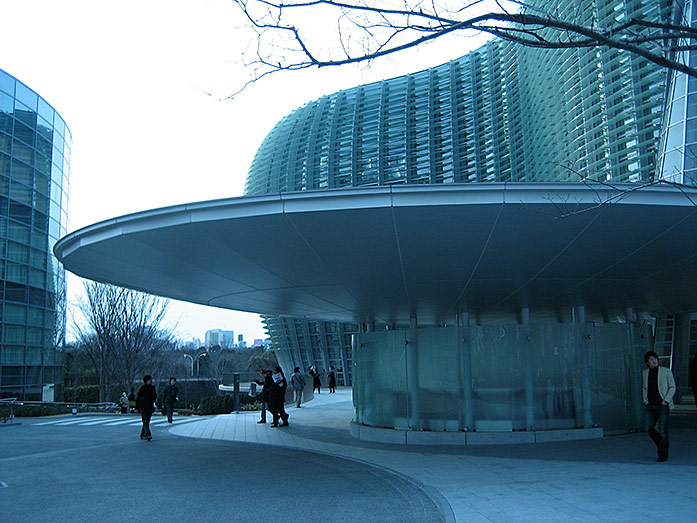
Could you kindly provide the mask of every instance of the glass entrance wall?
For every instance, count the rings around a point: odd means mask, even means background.
[[[369,426],[434,431],[500,431],[562,429],[600,426],[607,432],[626,432],[641,428],[641,373],[644,353],[650,346],[650,327],[633,324],[588,324],[584,326],[556,323],[548,324],[423,328],[417,330],[416,351],[409,330],[383,331],[357,334],[354,339],[354,400],[356,421]]]

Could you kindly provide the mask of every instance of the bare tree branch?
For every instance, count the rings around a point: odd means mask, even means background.
[[[233,0],[256,32],[258,38],[254,58],[247,64],[253,67],[253,77],[244,87],[274,72],[366,62],[415,47],[453,33],[471,34],[484,33],[516,44],[543,49],[607,47],[629,52],[667,69],[681,72],[697,78],[697,69],[685,61],[680,52],[697,49],[697,29],[686,23],[666,23],[635,16],[628,19],[616,18],[602,24],[596,19],[577,10],[571,17],[562,18],[560,14],[517,0],[473,1],[451,7],[446,0],[428,2],[405,0],[399,4],[383,0],[360,0],[350,1],[328,0],[291,1],[261,0]],[[318,27],[317,19],[310,15],[320,15],[329,20],[336,20],[336,30],[328,35],[329,25]],[[484,7],[495,10],[482,13]],[[342,57],[334,56],[338,50]]]
[[[100,401],[105,401],[107,384],[118,385],[120,389],[127,391],[140,375],[151,372],[162,350],[172,344],[172,329],[165,329],[163,323],[169,304],[168,300],[131,290],[94,282],[86,282],[84,284],[85,296],[78,305],[83,320],[73,319],[73,326],[78,340],[84,347],[94,367],[99,380]]]

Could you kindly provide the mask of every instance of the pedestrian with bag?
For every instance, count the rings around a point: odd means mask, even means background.
[[[273,418],[272,428],[279,427],[278,423],[280,418],[282,421],[280,427],[286,427],[290,424],[288,422],[289,416],[284,409],[285,399],[285,395],[287,388],[287,381],[280,366],[275,366],[275,372],[272,376],[272,382],[269,399],[269,405]]]

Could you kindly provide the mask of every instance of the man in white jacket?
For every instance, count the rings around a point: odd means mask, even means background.
[[[644,355],[644,360],[648,368],[643,371],[643,399],[646,411],[646,430],[649,435],[656,445],[658,453],[658,462],[667,461],[669,445],[669,412],[674,408],[673,399],[676,389],[675,380],[670,369],[660,366],[658,354],[650,350]]]

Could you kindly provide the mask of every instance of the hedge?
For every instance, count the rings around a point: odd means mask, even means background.
[[[220,396],[214,396],[203,398],[200,405],[199,414],[205,415],[212,414],[227,414],[234,411],[234,397],[231,395],[222,395]],[[260,410],[260,403],[256,399],[245,394],[240,394],[239,398],[241,411]]]

